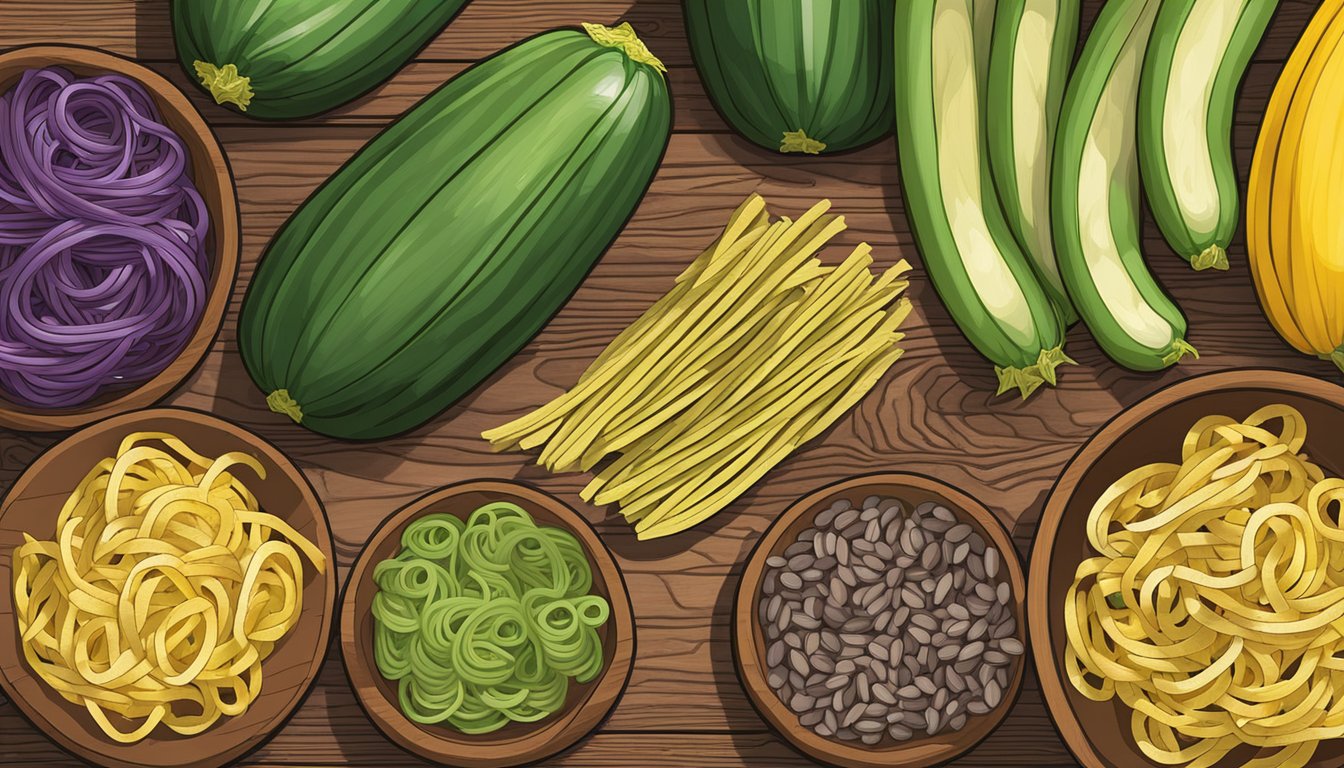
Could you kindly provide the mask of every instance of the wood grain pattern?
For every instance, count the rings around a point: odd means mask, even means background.
[[[811,766],[772,735],[746,700],[732,668],[729,625],[732,597],[743,559],[769,522],[800,495],[855,473],[900,469],[931,475],[970,492],[1010,526],[1020,553],[1026,555],[1046,494],[1069,457],[1110,417],[1158,387],[1201,372],[1264,365],[1338,378],[1331,365],[1298,356],[1274,334],[1257,307],[1240,236],[1231,249],[1232,271],[1216,275],[1192,272],[1149,226],[1144,243],[1160,278],[1185,309],[1202,356],[1159,375],[1129,373],[1108,362],[1080,326],[1069,335],[1068,350],[1081,364],[1061,371],[1061,385],[1024,402],[992,397],[994,372],[962,338],[923,276],[904,212],[893,140],[830,159],[782,158],[730,134],[710,105],[691,67],[677,0],[477,0],[407,68],[371,95],[321,118],[292,124],[259,125],[211,104],[202,104],[235,169],[244,225],[241,279],[221,334],[197,372],[169,402],[213,411],[268,436],[300,465],[327,504],[343,574],[375,526],[392,511],[440,484],[485,477],[520,478],[558,496],[594,524],[622,566],[635,608],[640,640],[629,688],[600,732],[550,764],[573,766]],[[526,349],[464,401],[414,434],[354,447],[321,438],[270,412],[242,369],[233,332],[243,289],[271,235],[302,199],[389,119],[467,63],[537,31],[582,20],[610,22],[628,17],[649,45],[669,66],[677,130],[656,180],[629,226],[568,305]],[[849,416],[793,456],[730,508],[691,532],[656,542],[636,542],[619,515],[581,502],[582,475],[548,476],[517,454],[492,455],[478,433],[532,409],[563,391],[616,333],[641,313],[721,228],[731,210],[753,190],[763,194],[778,213],[799,213],[820,197],[829,197],[850,223],[841,243],[871,242],[882,266],[906,257],[914,266],[906,356]],[[43,41],[78,42],[132,55],[185,86],[174,62],[165,0],[5,0],[0,3],[0,47]],[[313,695],[279,734],[243,763],[250,765],[424,765],[383,738],[360,711],[333,651]],[[1037,684],[1029,674],[1022,697],[1004,724],[957,766],[1075,766],[1045,712]],[[1284,0],[1241,92],[1234,146],[1244,180],[1260,119],[1282,64],[1317,4],[1308,0]],[[27,766],[68,765],[65,757],[6,705],[0,707],[0,754]],[[0,489],[55,438],[0,431]],[[1083,21],[1088,25],[1101,2],[1087,0]]]

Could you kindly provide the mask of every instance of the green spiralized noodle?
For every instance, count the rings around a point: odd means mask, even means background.
[[[398,682],[398,704],[407,718],[422,724],[445,723],[468,735],[492,732],[511,722],[535,722],[559,711],[565,700],[571,678],[582,684],[596,678],[604,665],[599,629],[611,615],[607,600],[591,593],[593,573],[581,545],[573,535],[559,528],[538,526],[525,510],[508,502],[493,502],[474,510],[465,523],[456,516],[440,513],[425,515],[405,528],[399,554],[376,565],[372,575],[379,589],[372,602],[375,661],[383,677]]]

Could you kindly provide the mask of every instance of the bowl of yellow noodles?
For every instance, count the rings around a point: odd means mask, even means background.
[[[302,473],[275,447],[238,426],[193,410],[162,408],[116,416],[80,430],[41,454],[8,490],[0,508],[0,686],[22,713],[59,746],[96,765],[206,768],[228,764],[257,746],[289,717],[312,686],[329,645],[337,589],[331,535],[321,505]]]
[[[1304,375],[1265,369],[1210,374],[1171,385],[1123,412],[1096,434],[1067,466],[1046,503],[1032,554],[1027,604],[1033,649],[1049,711],[1074,755],[1088,768],[1188,767],[1197,768],[1324,768],[1344,763],[1344,498],[1344,388]]]

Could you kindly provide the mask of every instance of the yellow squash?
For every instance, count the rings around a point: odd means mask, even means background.
[[[1295,349],[1332,361],[1344,371],[1344,229],[1340,225],[1340,213],[1344,208],[1344,103],[1344,0],[1325,0],[1292,53],[1273,92],[1256,147],[1249,186],[1247,233],[1251,267],[1263,310],[1276,329]]]

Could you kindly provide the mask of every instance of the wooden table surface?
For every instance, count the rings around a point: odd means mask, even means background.
[[[1159,375],[1129,373],[1108,361],[1080,326],[1072,330],[1066,349],[1080,364],[1062,370],[1060,387],[1042,390],[1026,402],[993,397],[994,372],[960,335],[922,273],[900,196],[894,140],[834,158],[786,157],[759,149],[731,133],[709,104],[691,65],[678,0],[474,0],[449,28],[386,85],[345,108],[317,119],[283,124],[253,122],[189,92],[223,141],[236,175],[244,228],[243,265],[225,328],[198,372],[165,402],[212,411],[271,438],[300,465],[324,499],[336,540],[342,578],[371,530],[397,507],[440,485],[473,478],[519,478],[560,496],[593,522],[617,556],[632,594],[638,629],[638,654],[628,690],[599,732],[547,764],[569,766],[811,766],[770,732],[747,701],[734,674],[729,643],[729,612],[742,561],[766,526],[793,499],[821,485],[864,471],[901,470],[932,474],[980,498],[1011,528],[1021,554],[1028,549],[1045,498],[1064,463],[1095,430],[1124,407],[1174,380],[1213,370],[1269,365],[1338,379],[1332,366],[1297,355],[1274,334],[1256,305],[1241,235],[1230,250],[1230,273],[1195,273],[1169,251],[1150,225],[1145,244],[1157,273],[1190,318],[1190,339],[1203,355]],[[535,32],[585,21],[611,24],[626,19],[668,67],[675,112],[674,134],[664,162],[633,220],[570,302],[529,346],[463,402],[415,432],[374,444],[352,445],[322,438],[271,412],[243,370],[235,338],[237,309],[256,262],[274,231],[311,191],[389,120],[472,62]],[[798,214],[818,198],[829,197],[851,226],[842,241],[872,243],[880,266],[904,257],[915,265],[906,355],[859,406],[828,432],[796,453],[731,507],[689,533],[638,543],[618,514],[580,501],[584,475],[548,476],[518,454],[492,455],[478,434],[562,393],[616,333],[640,314],[717,233],[734,207],[750,192],[761,192],[776,213]],[[174,58],[166,0],[3,0],[0,4],[0,48],[39,42],[85,44],[132,56],[188,87]],[[315,690],[291,721],[243,765],[425,765],[382,738],[356,705],[334,644]],[[956,766],[1074,766],[1047,714],[1033,678],[1000,729]],[[1281,67],[1317,4],[1308,0],[1285,0],[1242,88],[1234,142],[1244,182],[1262,112]],[[0,763],[38,766],[73,764],[4,702],[0,707]],[[0,432],[0,491],[56,436]],[[1089,26],[1100,1],[1085,1],[1084,24]]]

